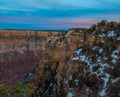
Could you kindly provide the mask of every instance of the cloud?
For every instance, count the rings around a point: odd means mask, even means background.
[[[71,23],[82,24],[92,25],[97,23],[98,22],[100,21],[98,20],[86,19],[71,19],[67,22]]]
[[[119,18],[120,16],[120,1],[118,0],[13,0],[0,0],[0,25],[2,25],[3,23],[4,27],[5,27],[9,26],[10,27],[23,27],[24,29],[23,25],[26,25],[26,27],[39,28],[50,28],[54,27],[59,28],[65,28],[85,26],[87,27],[103,19],[114,20],[120,20]],[[5,22],[8,25],[6,26],[5,26]]]
[[[117,7],[120,3],[120,1],[116,0],[98,0],[100,1],[96,0],[18,0],[20,1],[16,0],[12,1],[8,0],[1,0],[0,3],[0,5],[5,7],[8,8],[17,9],[21,9],[23,8],[27,10],[28,8],[28,10],[31,9],[35,10],[44,9],[76,9],[87,8],[102,9],[112,9],[116,8],[117,10],[116,5]]]
[[[14,16],[0,16],[1,19],[0,20],[1,27],[9,29],[11,28],[15,29],[16,28],[22,28],[24,29],[23,25],[27,28],[25,29],[29,28],[34,29],[34,28],[39,29],[58,29],[56,28],[61,29],[65,29],[78,27],[76,28],[80,27],[89,27],[93,24],[97,22],[97,20],[85,19],[86,18],[82,19],[71,19],[67,18],[69,19],[57,18],[45,18],[37,16],[31,16],[33,17],[29,16],[30,17],[26,16],[16,16],[18,17]]]
[[[12,8],[1,6],[0,5],[0,10],[6,11],[4,10],[11,11],[34,11],[31,9],[32,10],[28,9],[18,8]]]

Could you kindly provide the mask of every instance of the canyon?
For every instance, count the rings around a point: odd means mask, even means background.
[[[86,28],[74,28],[67,31],[43,30],[44,31],[34,30],[1,30],[0,33],[0,84],[4,84],[13,85],[19,81],[27,83],[34,83],[36,87],[35,93],[36,97],[40,96],[41,97],[73,97],[67,95],[73,95],[76,97],[103,97],[106,95],[117,95],[114,93],[112,94],[108,92],[112,90],[111,85],[115,84],[114,90],[117,86],[118,92],[120,87],[116,85],[120,80],[120,71],[119,67],[120,59],[120,40],[119,25],[114,27],[103,25],[101,24],[106,21],[102,21],[100,26],[92,27],[88,29]]]
[[[1,30],[0,33],[0,84],[3,83],[10,84],[14,84],[18,81],[23,80],[21,79],[25,76],[38,65],[40,60],[44,54],[46,43],[54,38],[56,38],[61,35],[64,34],[64,31],[32,31],[27,30],[23,31],[19,30]]]
[[[81,45],[82,45],[83,39],[83,35],[78,33],[71,33],[72,31],[69,33],[65,35],[65,31],[41,31],[23,30],[1,30],[0,33],[0,83],[14,84],[15,83],[18,81],[22,80],[22,78],[26,75],[38,65],[41,59],[43,59],[46,54],[49,54],[53,61],[55,61],[63,59],[67,56],[70,55],[71,52]],[[81,37],[81,40],[78,39]],[[78,42],[81,41],[80,43]],[[7,67],[7,71],[6,69]]]

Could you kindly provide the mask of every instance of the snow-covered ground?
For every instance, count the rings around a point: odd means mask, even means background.
[[[99,57],[97,58],[97,62],[95,64],[91,64],[90,59],[88,59],[88,56],[82,54],[82,48],[74,52],[75,54],[76,52],[77,56],[71,59],[74,61],[79,60],[86,63],[87,66],[85,66],[89,68],[88,69],[91,75],[92,74],[96,74],[97,77],[102,76],[101,80],[102,78],[104,82],[103,87],[104,88],[100,91],[100,95],[103,97],[105,96],[105,92],[107,87],[107,83],[109,82],[110,78],[110,74],[109,73],[105,73],[105,69],[108,68],[112,68],[106,63],[101,63],[101,57]],[[115,54],[119,52],[115,50],[115,52],[114,50],[111,56],[115,58],[118,58]],[[93,67],[98,66],[99,64],[99,69],[97,71],[93,71]],[[99,53],[102,53],[103,51],[103,50],[101,47],[99,50]],[[93,50],[97,49],[97,47],[95,47],[91,50]]]
[[[88,74],[94,74],[97,76],[95,77],[100,77],[100,79],[102,79],[104,81],[103,86],[101,91],[98,92],[100,92],[100,96],[105,97],[106,93],[106,90],[108,86],[108,84],[112,82],[113,83],[117,81],[120,77],[115,79],[111,80],[112,79],[110,74],[106,70],[114,69],[114,65],[118,62],[119,62],[120,55],[120,51],[118,50],[117,49],[117,48],[113,50],[114,46],[114,44],[112,49],[112,45],[111,41],[108,40],[111,39],[116,39],[118,41],[120,40],[120,36],[117,35],[115,31],[109,31],[106,33],[105,34],[103,30],[102,33],[98,35],[101,40],[99,43],[101,44],[99,45],[100,44],[96,45],[91,45],[93,46],[89,49],[93,52],[96,52],[92,54],[88,52],[88,55],[87,52],[83,53],[83,49],[82,47],[78,50],[77,50],[73,52],[77,55],[73,58],[71,59],[74,61],[78,61],[78,60],[87,64],[83,64],[86,65],[88,71],[86,71],[90,73]],[[96,67],[98,68],[94,70],[94,67]],[[95,62],[92,61],[94,60]]]

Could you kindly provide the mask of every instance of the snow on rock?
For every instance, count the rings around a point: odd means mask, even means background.
[[[76,51],[73,52],[75,53],[77,53],[75,54],[80,55],[82,50],[82,48]]]
[[[70,75],[69,80],[72,80],[72,76],[71,77]]]
[[[105,92],[104,88],[100,94],[102,97],[104,97],[105,93]]]
[[[101,34],[98,36],[102,38],[106,36],[107,35],[103,34],[105,33]]]
[[[86,56],[85,56],[81,54],[82,50],[83,49],[79,49],[79,50],[73,52],[77,54],[77,55],[78,56],[71,59],[75,61],[76,60],[80,60],[86,62],[87,60]]]
[[[72,92],[68,92],[67,97],[73,97],[73,93]]]
[[[96,46],[91,49],[93,50],[97,50],[99,48]]]
[[[90,73],[91,74],[96,74],[97,77],[102,76],[101,80],[102,79],[104,81],[102,90],[100,92],[100,96],[104,97],[106,94],[107,85],[110,79],[110,74],[106,73],[105,70],[107,68],[112,68],[111,65],[110,67],[108,63],[101,63],[102,59],[101,61],[101,57],[98,57],[96,63],[92,64],[91,61],[90,57],[89,59],[90,56],[82,55],[81,51],[82,53],[82,49],[78,49],[80,50],[74,51],[77,53],[77,57],[71,59],[74,60],[79,60],[86,63],[86,67],[87,66]],[[114,57],[112,58],[117,59],[118,58],[117,53],[118,55],[118,50],[114,50],[112,53],[111,57]],[[99,66],[98,70],[94,71],[93,72],[93,67],[96,67],[94,66]],[[103,53],[103,49],[101,47],[99,50],[99,53]],[[92,50],[96,50],[98,48],[95,47],[93,48],[92,49]],[[109,59],[106,57],[104,57],[104,59]],[[111,61],[116,62],[116,60],[113,60]],[[68,95],[67,97],[69,97]],[[113,35],[113,32],[112,33]]]
[[[71,59],[74,61],[80,60],[79,59],[79,57],[76,57]]]
[[[104,69],[106,68],[110,68],[108,64],[106,62],[105,64],[99,63],[100,65],[99,69],[95,72],[92,72],[92,74],[96,74],[97,77],[103,75],[104,75]],[[92,66],[93,66],[93,65],[92,64]],[[91,71],[92,71],[92,70],[91,69]],[[99,72],[99,73],[98,74],[98,72]]]
[[[105,44],[107,43],[103,40],[102,39],[101,43]]]
[[[112,53],[111,57],[115,59],[116,59],[120,58],[116,55],[120,52],[118,50],[114,50]]]
[[[82,55],[84,56],[80,55],[82,56],[79,56],[79,59],[84,62],[86,62],[87,61],[86,56]]]
[[[112,37],[116,36],[115,32],[113,31],[108,31],[107,35],[108,37]]]
[[[103,59],[105,60],[109,59],[108,58],[104,56]]]
[[[104,85],[102,91],[100,92],[100,96],[104,97],[106,94],[107,83],[108,83],[110,78],[110,74],[106,73],[105,72],[105,77],[101,79],[105,80],[104,81]]]
[[[103,51],[103,49],[101,47],[99,50],[99,53],[102,53]]]
[[[103,78],[104,82],[104,88],[106,88],[108,82],[110,77],[110,74],[106,73],[105,74],[105,78]]]
[[[117,82],[120,78],[119,76],[117,79],[116,77],[113,81],[112,79],[112,83],[113,83]]]
[[[117,40],[120,40],[120,37],[118,37]]]
[[[111,67],[106,63],[102,64],[101,62],[100,64],[103,69],[106,67],[110,68],[108,67]]]
[[[112,59],[112,63],[116,64],[115,63],[118,61],[116,59]]]

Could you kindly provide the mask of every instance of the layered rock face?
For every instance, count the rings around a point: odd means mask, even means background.
[[[66,35],[65,32],[66,31],[42,31],[16,30],[1,30],[0,33],[0,83],[14,84],[15,83],[18,81],[22,80],[24,76],[25,76],[38,65],[41,61],[43,62],[48,59],[45,57],[48,55],[53,63],[62,60],[66,60],[66,57],[69,57],[73,50],[74,50],[80,46],[82,46],[84,41],[84,34],[74,32],[74,30],[70,30]],[[43,65],[44,67],[44,64]],[[41,65],[40,66],[41,68]]]
[[[38,31],[16,30],[1,30],[0,33],[0,84],[2,83],[13,84],[17,82],[18,81],[22,80],[24,76],[25,76],[39,64],[40,59],[44,56],[44,52],[46,47],[47,42],[55,38],[56,37],[58,37],[65,33],[64,31]]]

